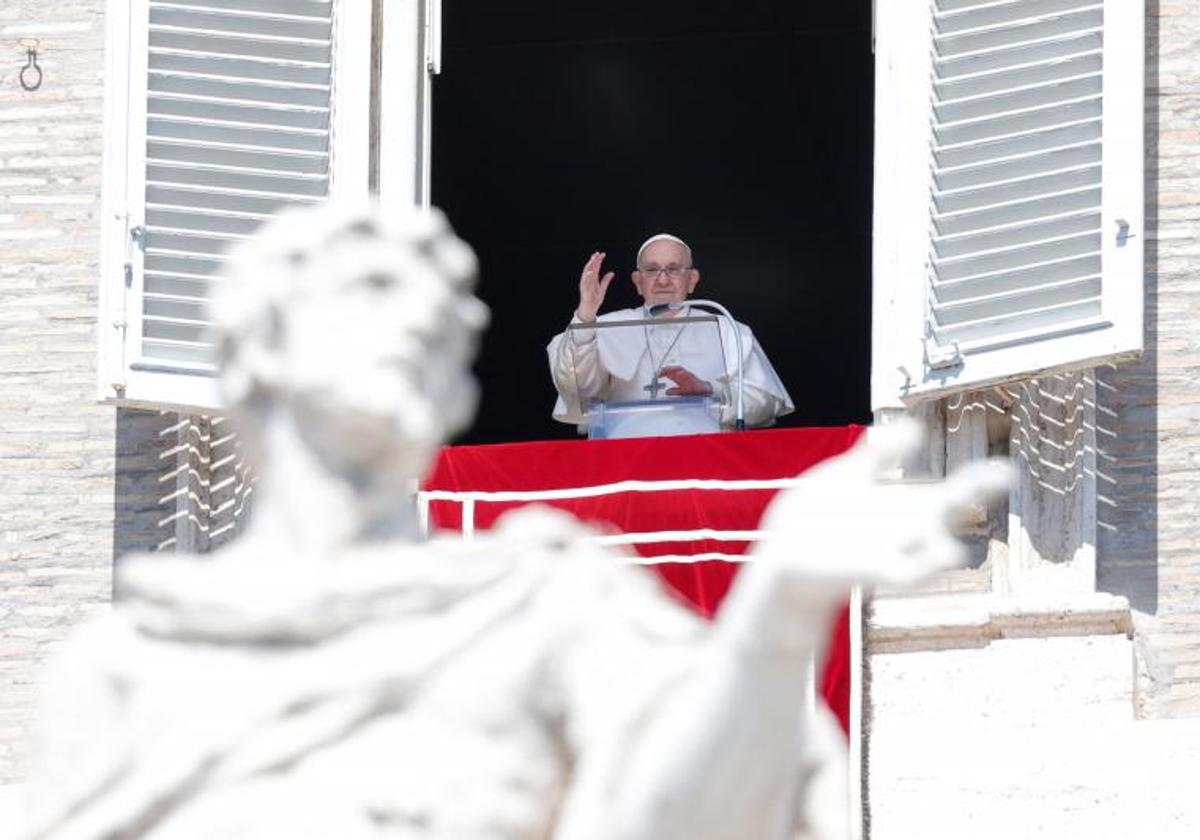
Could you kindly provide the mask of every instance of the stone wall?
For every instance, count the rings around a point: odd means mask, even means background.
[[[908,840],[912,838],[1093,838],[1152,837],[1156,840],[1181,840],[1194,836],[1199,809],[1191,780],[1200,757],[1200,720],[1136,721],[1132,713],[1131,642],[1122,632],[1102,634],[1100,609],[1087,636],[994,637],[984,646],[877,654],[872,657],[872,689],[882,695],[909,698],[910,703],[885,709],[871,738],[870,840]],[[1008,615],[992,631],[1028,631],[1021,615]]]
[[[0,784],[21,779],[22,747],[41,662],[75,625],[112,602],[114,563],[129,552],[177,548],[207,552],[233,537],[242,523],[252,485],[237,439],[223,421],[107,406],[97,403],[96,381],[105,26],[106,0],[5,0],[0,6]],[[27,44],[36,47],[44,81],[36,91],[25,91],[18,82]]]
[[[1146,146],[1146,243],[1145,354],[1138,364],[1097,371],[1098,589],[1128,596],[1134,614],[1139,665],[1138,712],[1143,717],[1200,716],[1200,488],[1200,160],[1200,2],[1147,1]]]
[[[0,460],[0,782],[20,776],[19,746],[39,661],[73,624],[110,601],[114,511],[115,419],[113,410],[95,404],[96,314],[100,161],[102,150],[103,1],[8,0],[0,6]],[[17,83],[24,56],[20,40],[36,38],[44,80],[40,90],[27,92]]]
[[[97,314],[100,166],[103,144],[104,0],[6,0],[0,7],[0,784],[20,778],[23,736],[41,662],[74,625],[110,603],[114,557],[133,549],[151,548],[173,537],[172,525],[163,514],[163,473],[173,462],[173,417],[155,412],[119,411],[96,402]],[[24,39],[36,44],[44,79],[38,91],[23,91],[17,74],[25,62]]]

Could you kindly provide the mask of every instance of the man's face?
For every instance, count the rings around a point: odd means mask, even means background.
[[[692,268],[687,249],[678,243],[668,240],[659,240],[648,246],[642,253],[637,270],[632,275],[633,283],[647,306],[683,302],[694,290],[699,280],[699,271]]]

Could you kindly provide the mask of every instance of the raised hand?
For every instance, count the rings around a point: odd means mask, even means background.
[[[668,388],[664,393],[669,396],[692,396],[709,395],[713,393],[711,385],[706,381],[699,378],[685,367],[677,365],[671,365],[662,367],[660,374],[675,383],[675,387]]]
[[[607,290],[614,276],[612,270],[601,276],[601,267],[605,256],[605,252],[594,252],[588,260],[583,269],[579,285],[580,297],[576,313],[581,320],[592,321],[596,319],[600,307],[603,303]]]

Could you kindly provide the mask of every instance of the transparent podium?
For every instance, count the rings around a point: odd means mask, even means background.
[[[596,323],[570,325],[567,338],[574,394],[563,394],[585,420],[589,439],[698,434],[721,431],[721,404],[717,396],[688,393],[687,383],[701,380],[718,393],[718,385],[729,381],[724,343],[718,318],[707,313],[694,315],[685,309],[657,318],[600,321]],[[685,390],[683,394],[667,392]]]
[[[665,436],[712,433],[720,431],[720,405],[712,396],[688,396],[624,402],[593,402],[589,408],[587,416],[588,438],[593,439]]]

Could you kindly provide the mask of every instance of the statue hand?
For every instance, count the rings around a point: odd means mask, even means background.
[[[903,483],[886,478],[886,471],[896,469],[903,458],[917,452],[923,432],[915,422],[874,428],[850,452],[820,464],[802,476],[800,486],[783,490],[768,508],[761,527],[769,532],[755,552],[801,575],[807,586],[843,594],[855,585],[910,585],[940,570],[960,565],[965,560],[965,548],[950,530],[972,510],[1006,491],[1010,482],[1009,464],[996,459],[970,464],[940,483]]]

